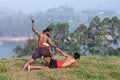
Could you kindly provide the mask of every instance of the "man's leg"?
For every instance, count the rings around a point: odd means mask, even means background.
[[[40,63],[42,63],[43,57],[41,55],[40,59]]]
[[[34,62],[34,58],[32,58],[26,62],[24,66],[21,70],[22,72],[30,63]]]
[[[51,55],[51,58],[54,59],[54,52],[50,50],[49,51]]]
[[[46,61],[49,65],[51,58],[49,57],[44,57],[44,61]]]
[[[32,69],[41,69],[48,70],[50,68],[47,66],[36,66],[28,65],[28,71],[30,71]]]

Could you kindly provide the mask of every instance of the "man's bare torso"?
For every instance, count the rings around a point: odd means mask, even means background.
[[[65,60],[63,60],[62,64],[63,62],[62,67],[68,67],[73,65],[76,61],[73,57],[69,56],[68,58],[67,56]]]
[[[38,47],[49,47],[45,45],[45,43],[48,44],[48,41],[49,37],[45,34],[40,34],[38,37]]]

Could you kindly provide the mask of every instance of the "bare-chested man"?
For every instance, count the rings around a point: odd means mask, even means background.
[[[48,60],[48,64],[50,65],[46,66],[36,66],[28,65],[28,71],[30,71],[32,69],[45,69],[58,68],[64,68],[72,66],[74,66],[75,62],[76,64],[76,59],[79,59],[80,58],[80,54],[78,53],[74,53],[74,56],[71,56],[67,54],[60,50],[61,49],[56,48],[56,50],[62,54],[62,55],[66,57],[63,61],[59,60],[51,60],[53,59]],[[79,66],[78,64],[77,66]]]
[[[53,54],[51,57],[51,54],[48,48],[49,44],[50,45],[55,48],[58,48],[56,46],[51,40],[49,36],[51,35],[52,31],[52,29],[50,28],[45,28],[47,29],[43,30],[43,33],[38,31],[39,30],[35,29],[34,21],[31,17],[32,24],[32,28],[33,32],[37,34],[38,36],[38,47],[35,52],[32,56],[32,58],[26,62],[26,63],[22,69],[23,70],[31,63],[35,61],[37,58],[41,58],[42,56],[47,57],[53,58]]]

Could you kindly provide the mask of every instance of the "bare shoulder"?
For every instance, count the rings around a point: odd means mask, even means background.
[[[45,34],[45,38],[49,41],[51,41],[51,38],[46,35]]]
[[[43,33],[39,32],[38,33],[39,36],[43,36]]]

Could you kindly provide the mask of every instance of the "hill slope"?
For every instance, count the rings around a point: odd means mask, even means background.
[[[78,61],[81,65],[80,67],[74,68],[55,69],[49,70],[48,71],[42,70],[32,70],[29,72],[25,71],[19,72],[20,68],[24,65],[25,61],[31,57],[18,58],[20,59],[16,58],[4,59],[0,59],[0,80],[120,80],[120,57],[105,57],[93,56],[85,57],[87,56],[82,56],[80,60]],[[39,62],[39,60],[38,60],[32,65],[42,65]],[[61,57],[59,57],[59,59],[64,59]],[[55,57],[58,58],[58,56]],[[44,64],[43,62],[42,64]]]

